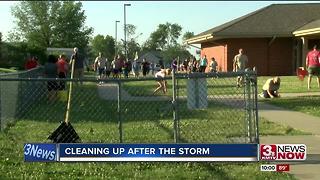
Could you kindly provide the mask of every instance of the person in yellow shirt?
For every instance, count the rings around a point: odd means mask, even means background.
[[[276,77],[271,78],[267,80],[263,86],[263,91],[260,95],[261,97],[268,98],[275,98],[280,97],[279,91],[280,87],[280,78],[276,76]]]

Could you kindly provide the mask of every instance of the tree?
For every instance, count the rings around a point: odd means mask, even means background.
[[[163,58],[166,63],[171,63],[171,61],[175,58],[179,58],[181,63],[185,58],[189,58],[191,55],[189,51],[187,51],[185,47],[178,44],[176,45],[167,47],[166,49],[161,52]]]
[[[136,33],[136,26],[132,24],[127,24],[126,27],[126,35],[127,39],[133,38],[131,37],[134,36]]]
[[[12,8],[12,15],[17,19],[15,20],[16,26],[15,31],[11,36],[16,37],[13,39],[27,41],[29,45],[42,48],[51,47],[67,47],[71,48],[76,46],[83,50],[87,46],[89,39],[89,35],[92,34],[93,29],[91,28],[85,27],[85,23],[86,17],[82,8],[82,2],[64,1],[65,2],[54,1],[23,1]]]
[[[190,32],[188,31],[184,33],[183,37],[182,38],[184,43],[187,39],[193,38],[192,37],[194,36],[194,32]]]
[[[91,41],[92,47],[92,51],[95,56],[100,52],[106,57],[109,59],[113,59],[113,58],[115,54],[115,41],[113,37],[108,35],[105,38],[104,36],[99,34],[100,35],[95,36]]]
[[[176,24],[172,24],[167,22],[166,24],[159,24],[157,29],[155,30],[157,31],[152,32],[149,38],[145,44],[146,48],[149,48],[155,50],[155,49],[159,49],[163,50],[170,46],[174,46],[177,45],[177,39],[180,37],[182,28],[181,26],[175,23]]]
[[[141,50],[140,45],[133,39],[131,39],[131,40],[127,42],[127,45],[128,49],[127,47],[128,52],[127,57],[128,55],[128,59],[132,59],[130,60],[134,59],[136,51],[137,52],[139,53]]]

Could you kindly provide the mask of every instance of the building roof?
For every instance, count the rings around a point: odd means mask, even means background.
[[[296,36],[301,36],[313,34],[320,34],[320,19],[312,21],[311,22],[306,24],[303,26],[299,28],[295,31],[292,33]]]
[[[158,64],[160,59],[161,60],[164,58],[160,55],[162,54],[158,51],[151,51],[149,52],[148,52],[144,54],[138,58],[138,61],[142,62],[142,61],[145,57],[147,61],[150,62],[155,63],[153,64]]]
[[[210,39],[232,38],[235,37],[271,37],[276,36],[287,37],[291,37],[293,32],[298,29],[310,22],[315,20],[320,19],[320,15],[319,11],[320,7],[320,3],[300,3],[298,4],[273,4],[238,18],[226,23],[203,32],[199,34],[194,37],[187,40],[188,43],[197,43],[209,40]]]

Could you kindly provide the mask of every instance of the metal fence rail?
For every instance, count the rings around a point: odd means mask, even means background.
[[[1,130],[15,126],[38,129],[30,134],[30,141],[48,142],[46,138],[59,126],[60,122],[64,121],[68,94],[68,85],[64,90],[48,91],[48,81],[57,83],[64,82],[69,83],[74,82],[71,100],[70,121],[83,142],[132,143],[169,143],[173,142],[180,143],[254,143],[259,142],[257,114],[257,94],[256,73],[251,71],[241,73],[177,74],[165,78],[168,82],[168,90],[166,94],[160,92],[153,94],[156,84],[156,78],[128,79],[117,79],[101,80],[105,83],[99,85],[98,79],[81,79],[84,83],[80,84],[77,79],[46,79],[41,77],[41,71],[25,77],[17,76],[0,76],[1,106]],[[244,83],[242,87],[236,88],[236,76],[244,76]]]

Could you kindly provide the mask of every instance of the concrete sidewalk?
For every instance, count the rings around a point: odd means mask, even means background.
[[[258,105],[259,112],[259,116],[264,118],[270,121],[290,126],[290,127],[314,134],[315,135],[320,135],[320,118],[310,115],[295,111],[293,111],[282,108],[272,105],[265,103],[260,102]]]
[[[270,121],[289,126],[296,129],[311,133],[314,135],[288,136],[264,136],[260,137],[260,144],[306,144],[307,148],[307,160],[303,162],[287,162],[291,165],[289,174],[293,174],[296,178],[304,180],[316,180],[320,179],[320,118],[302,113],[285,109],[265,103],[258,103],[259,111],[259,116],[264,118]]]

